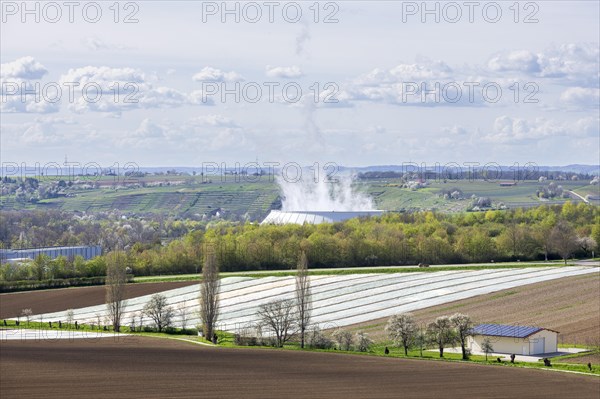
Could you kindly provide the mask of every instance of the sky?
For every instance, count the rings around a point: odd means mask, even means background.
[[[559,165],[600,163],[599,1],[407,2],[403,1],[261,2],[142,1],[126,2],[1,2],[0,36],[0,161],[28,165],[70,162],[82,165],[197,166],[207,163],[232,165],[252,162],[358,166],[415,163],[477,163]]]

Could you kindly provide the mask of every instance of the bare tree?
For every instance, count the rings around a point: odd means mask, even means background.
[[[136,328],[136,314],[132,314],[130,320],[130,331],[134,332]]]
[[[298,325],[300,336],[301,348],[305,348],[305,333],[310,323],[312,310],[312,304],[310,280],[308,276],[308,261],[305,251],[301,251],[300,258],[297,265],[297,271],[295,283],[295,289],[298,320]]]
[[[417,327],[412,314],[408,313],[398,314],[394,315],[389,319],[385,329],[386,329],[391,340],[398,346],[402,345],[404,348],[405,356],[408,356],[408,350],[414,341]]]
[[[443,357],[443,352],[445,347],[450,344],[454,342],[455,337],[450,319],[447,315],[439,317],[433,322],[428,325],[428,334],[431,339],[438,347],[440,355],[440,358]]]
[[[567,264],[567,260],[574,250],[576,249],[577,245],[576,237],[573,229],[568,222],[561,220],[557,224],[552,230],[551,234],[552,240],[552,246],[557,253],[563,258],[565,266]]]
[[[145,317],[143,310],[142,310],[138,312],[139,327],[139,331],[143,331],[144,327],[144,315]]]
[[[422,327],[418,327],[416,332],[414,341],[415,345],[419,348],[420,353],[420,357],[423,357],[423,350],[425,346],[426,346],[428,342],[428,338],[426,329]]]
[[[158,293],[153,295],[148,303],[147,302],[143,309],[144,314],[152,319],[158,331],[161,332],[165,327],[169,327],[171,323],[173,315],[173,308],[167,305],[167,298],[163,295]]]
[[[100,313],[96,313],[95,315],[97,322],[98,329],[101,330],[102,328],[102,315]]]
[[[219,290],[220,286],[219,269],[214,251],[210,250],[206,252],[204,264],[202,270],[202,280],[200,286],[200,310],[199,314],[205,339],[213,341],[215,327],[219,314]]]
[[[257,313],[260,323],[273,333],[275,336],[277,347],[282,347],[293,335],[297,318],[294,311],[295,307],[294,301],[290,300],[275,300],[259,306]]]
[[[185,299],[184,301],[180,303],[177,307],[177,308],[176,312],[180,319],[181,325],[182,330],[185,331],[187,326],[188,320],[188,314],[189,314],[188,310]]]
[[[32,315],[33,314],[32,309],[28,308],[24,309],[22,309],[21,314],[22,316],[26,318],[27,327],[29,327],[30,319],[30,318]]]
[[[348,351],[351,349],[353,342],[353,336],[351,332],[340,328],[333,332],[332,336],[338,344],[339,349]]]
[[[115,332],[120,332],[121,321],[125,306],[125,285],[127,280],[126,273],[126,268],[122,260],[124,258],[124,254],[117,252],[112,252],[107,255],[106,260],[106,278],[105,282],[106,292],[106,303],[108,312],[108,316]]]
[[[468,360],[469,356],[469,352],[466,347],[467,338],[473,334],[473,323],[470,317],[468,315],[457,313],[450,317],[450,320],[454,327],[455,328],[456,336],[460,342],[461,345],[462,357],[463,360]]]
[[[67,321],[66,319],[67,328],[70,329],[74,319],[74,313],[73,309],[68,309],[66,315]]]
[[[492,353],[494,349],[490,338],[488,337],[486,337],[483,341],[481,347],[481,348],[485,354],[486,358],[486,363],[488,360],[488,354]]]

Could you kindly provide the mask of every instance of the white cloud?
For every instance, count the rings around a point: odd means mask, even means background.
[[[74,101],[69,105],[69,109],[78,113],[88,111],[118,113],[129,110],[155,108],[173,108],[188,104],[209,105],[210,102],[201,103],[196,99],[201,93],[186,94],[174,89],[166,87],[154,87],[152,77],[148,77],[142,70],[131,68],[118,68],[88,66],[80,68],[70,69],[67,73],[61,76],[60,80],[63,85],[70,84],[76,84]]]
[[[420,63],[407,64],[405,63],[399,64],[389,70],[378,68],[374,69],[368,73],[360,76],[352,82],[355,84],[367,86],[398,83],[403,82],[419,82],[427,80],[446,80],[452,77],[453,71],[446,63],[440,60],[433,61],[426,59],[422,59]]]
[[[561,93],[560,97],[560,101],[564,104],[568,106],[572,106],[578,108],[592,108],[596,109],[600,108],[600,89],[595,88],[570,87]]]
[[[597,43],[570,43],[552,47],[538,53],[525,50],[516,50],[497,54],[490,59],[487,64],[489,70],[493,72],[504,73],[508,72],[519,73],[532,77],[556,79],[561,84],[575,84],[590,87],[598,87],[600,75],[598,59],[599,55],[599,47]]]
[[[452,136],[457,136],[466,135],[468,132],[467,128],[464,127],[460,125],[455,125],[451,126],[445,126],[441,128],[442,132],[448,134]]]
[[[304,75],[298,66],[295,65],[286,67],[282,66],[275,66],[275,67],[268,65],[266,68],[266,76],[274,78],[293,79],[302,77]]]
[[[128,49],[125,46],[112,44],[108,43],[101,39],[97,37],[87,37],[82,40],[83,45],[88,49],[92,51],[111,50],[124,50]]]
[[[564,44],[550,49],[544,53],[540,54],[540,62],[542,66],[542,77],[560,78],[565,83],[571,84],[575,83],[583,86],[598,87],[599,83],[600,75],[599,55],[600,51],[598,42],[594,43],[574,44]]]
[[[465,79],[465,72],[456,71],[443,61],[421,58],[415,63],[409,64],[403,63],[389,69],[376,68],[354,79],[340,91],[340,95],[346,102],[355,101],[363,101],[398,105],[431,107],[446,106],[481,106],[486,104],[482,95],[470,97],[467,82],[482,82]]]
[[[242,76],[234,71],[226,72],[219,69],[208,66],[192,76],[193,81],[208,82],[223,82],[242,81],[244,80]]]
[[[39,114],[51,113],[59,111],[60,105],[58,102],[51,102],[46,99],[35,86],[26,81],[22,81],[10,82],[17,84],[19,88],[16,94],[0,93],[2,98],[0,101],[0,112],[5,113],[41,113]],[[25,90],[21,90],[24,86]],[[1,84],[6,82],[0,82]]]
[[[487,64],[490,69],[495,72],[520,72],[530,74],[538,74],[541,70],[539,56],[529,51],[522,50],[518,50],[501,54],[497,54],[490,59]]]
[[[130,134],[118,141],[121,146],[132,146],[138,148],[152,148],[175,147],[185,150],[198,146],[210,150],[217,150],[229,147],[236,148],[247,143],[243,129],[230,118],[216,114],[198,116],[176,123],[170,120],[165,120],[159,123],[149,118],[143,119],[138,127]]]
[[[237,127],[237,124],[230,118],[220,115],[216,115],[208,115],[198,116],[190,119],[188,123],[189,123],[195,126],[202,126],[225,127]]]
[[[101,50],[105,50],[109,48],[109,46],[104,42],[100,39],[93,37],[88,37],[83,40],[83,42],[84,46],[91,50],[96,51]]]
[[[185,94],[173,89],[165,87],[160,87],[148,90],[140,96],[140,107],[147,108],[160,108],[181,106],[189,101],[188,96]]]
[[[139,127],[133,132],[133,136],[137,138],[155,138],[164,136],[164,128],[151,120],[151,119],[147,118],[142,120]]]
[[[30,80],[37,80],[42,78],[49,71],[40,63],[30,56],[23,57],[11,62],[0,64],[0,77],[3,79],[7,79],[12,78]]]
[[[11,62],[0,64],[0,111],[4,113],[47,113],[59,111],[59,103],[55,100],[53,95],[55,91],[51,90],[47,92],[48,96],[42,95],[42,85],[38,80],[48,73],[46,68],[32,57],[23,57]]]
[[[600,119],[596,117],[590,117],[584,118],[574,121],[560,121],[542,118],[538,118],[531,120],[506,116],[501,116],[495,119],[492,132],[483,136],[482,138],[484,142],[499,144],[523,144],[534,141],[557,137],[568,137],[572,138],[581,137],[586,137],[600,134],[598,127],[600,123]]]
[[[50,143],[56,144],[70,138],[70,135],[65,130],[65,125],[74,125],[77,123],[70,118],[50,117],[41,117],[33,119],[35,121],[26,123],[22,127],[21,141],[27,144],[35,144],[46,145]]]

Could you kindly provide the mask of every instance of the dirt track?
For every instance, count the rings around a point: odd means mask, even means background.
[[[598,346],[600,341],[600,276],[596,274],[564,278],[523,286],[418,310],[413,313],[418,323],[424,326],[440,315],[449,315],[459,312],[470,315],[478,323],[495,323],[539,326],[559,331],[559,343]],[[351,326],[351,330],[364,330],[377,340],[387,340],[384,328],[387,322],[387,317]]]
[[[77,287],[62,289],[58,289],[0,294],[0,319],[15,317],[19,316],[23,308],[31,308],[34,314],[46,313],[60,311],[71,308],[77,308],[98,305],[105,303],[105,286],[93,286],[91,287]],[[131,298],[199,283],[194,281],[181,282],[142,283],[128,284],[126,287],[126,298]]]
[[[572,374],[494,366],[333,354],[274,350],[209,348],[176,341],[134,337],[116,341],[112,339],[36,342],[5,341],[0,343],[0,397],[59,397],[63,398],[100,397],[189,398],[194,397],[217,398],[414,398],[450,398],[454,397],[493,398],[525,397],[530,398],[598,398],[600,394],[600,379]]]

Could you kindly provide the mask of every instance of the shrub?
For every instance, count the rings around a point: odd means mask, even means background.
[[[258,345],[258,341],[256,337],[250,336],[245,336],[241,334],[235,334],[234,337],[234,344],[240,346],[256,346]]]
[[[332,335],[337,343],[340,350],[344,350],[348,351],[352,348],[353,340],[353,336],[351,332],[343,329],[337,329]]]
[[[365,352],[369,351],[370,347],[373,343],[374,342],[370,339],[368,334],[361,331],[356,334],[357,349],[361,352]]]
[[[308,331],[307,337],[308,347],[315,349],[330,349],[334,347],[334,342],[322,332],[318,326],[314,326],[311,330]]]

